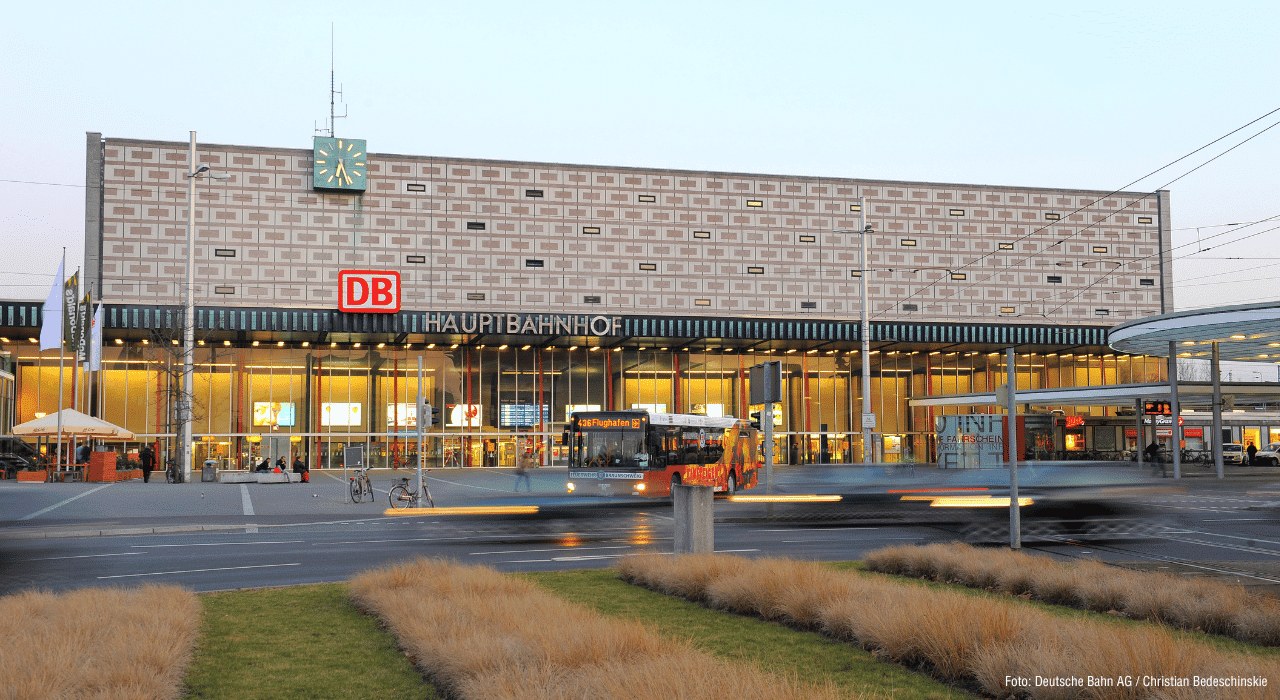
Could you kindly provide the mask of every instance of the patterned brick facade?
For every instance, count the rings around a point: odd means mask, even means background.
[[[868,200],[871,305],[875,321],[970,322],[1107,325],[1151,315],[1171,306],[1168,223],[1159,215],[1168,193],[1123,193],[602,167],[369,154],[369,189],[363,196],[312,191],[310,150],[200,145],[197,160],[230,179],[197,181],[196,304],[202,306],[336,309],[338,271],[353,268],[398,270],[403,278],[405,310],[529,312],[850,319],[859,317],[858,234],[837,232],[860,224],[852,206],[860,195]],[[187,143],[95,138],[102,162],[102,221],[89,223],[86,236],[102,249],[100,294],[108,304],[181,304],[185,267]]]

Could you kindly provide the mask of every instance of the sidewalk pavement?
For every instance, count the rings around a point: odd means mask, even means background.
[[[357,503],[350,501],[349,486],[341,470],[311,471],[309,483],[271,484],[227,484],[212,482],[169,484],[153,479],[148,484],[138,480],[110,483],[31,483],[0,480],[0,538],[14,539],[189,532],[341,523],[385,518],[384,512],[389,506],[388,490],[406,476],[416,485],[416,470],[374,469],[369,473],[376,497]],[[423,474],[437,506],[463,506],[565,498],[565,470],[561,468],[530,469],[533,492],[513,493],[515,477],[512,469],[429,470]]]

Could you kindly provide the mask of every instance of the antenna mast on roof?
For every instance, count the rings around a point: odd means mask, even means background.
[[[335,111],[336,103],[336,97],[341,96],[343,93],[341,84],[335,90],[334,29],[334,24],[331,22],[331,64],[330,99],[330,113],[326,127],[322,128],[317,126],[315,132],[322,135],[326,133],[331,138],[335,136],[335,118],[347,118],[347,107],[344,102],[344,115],[336,115]]]

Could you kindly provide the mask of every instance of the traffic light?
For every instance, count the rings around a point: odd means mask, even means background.
[[[750,421],[751,425],[754,429],[761,430],[761,412],[757,411],[758,412],[750,412]]]
[[[423,429],[430,428],[434,425],[438,424],[440,420],[440,409],[432,407],[430,403],[419,397],[418,408],[418,414],[420,425]]]

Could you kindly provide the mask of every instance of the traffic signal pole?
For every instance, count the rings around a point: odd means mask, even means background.
[[[431,421],[431,414],[430,407],[426,405],[425,416],[423,409],[425,405],[422,392],[423,382],[423,358],[419,354],[418,359],[417,408],[418,406],[418,414],[416,418],[418,446],[417,490],[419,500],[423,492],[423,472],[425,456],[424,445],[424,421]],[[421,503],[414,503],[415,507]]]
[[[764,432],[766,487],[766,494],[773,495],[773,484],[772,473],[774,444],[773,439],[773,419],[774,413],[773,402],[766,402],[761,417],[762,428]]]

